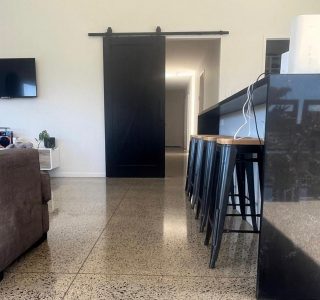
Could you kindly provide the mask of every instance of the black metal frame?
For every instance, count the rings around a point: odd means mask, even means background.
[[[113,32],[111,27],[108,27],[106,32],[104,33],[88,33],[88,36],[95,37],[116,36],[160,36],[158,35],[167,36],[175,36],[180,35],[178,36],[195,35],[228,35],[230,31],[225,31],[221,30],[217,31],[196,31],[176,32],[162,32],[160,26],[157,26],[155,32],[129,32],[115,33]]]
[[[264,149],[262,145],[234,145],[230,144],[224,145],[218,144],[216,152],[220,152],[220,158],[217,158],[217,171],[218,175],[216,180],[211,183],[216,186],[215,197],[212,198],[209,207],[207,222],[207,230],[204,244],[208,246],[210,238],[212,241],[210,263],[210,267],[214,268],[219,253],[222,236],[223,233],[260,233],[255,219],[252,218],[253,226],[253,230],[240,230],[228,228],[224,228],[225,217],[229,216],[236,217],[241,217],[245,220],[246,217],[259,217],[261,222],[262,211],[256,214],[255,207],[255,199],[254,190],[249,188],[249,194],[250,204],[244,202],[249,197],[243,197],[245,194],[245,189],[239,190],[239,195],[233,192],[230,194],[234,169],[236,168],[237,174],[238,190],[240,187],[240,181],[245,183],[245,178],[253,183],[253,168],[252,163],[256,161],[259,165],[260,188],[262,191],[262,180],[260,175],[263,167],[263,153]],[[236,213],[227,213],[227,206],[238,206],[242,207],[240,214]],[[242,200],[239,204],[229,203],[229,196],[242,196]],[[251,213],[246,213],[244,207],[250,206]],[[248,164],[251,164],[252,170],[250,169]],[[241,172],[237,171],[241,168]]]

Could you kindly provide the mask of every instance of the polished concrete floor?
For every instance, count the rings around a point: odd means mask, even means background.
[[[50,230],[48,234],[48,240],[22,257],[5,271],[5,278],[0,284],[0,299],[163,299],[255,299],[255,285],[257,249],[257,236],[250,234],[225,234],[217,266],[214,270],[208,268],[210,249],[203,245],[203,234],[198,233],[198,224],[184,194],[184,175],[186,154],[170,151],[166,157],[166,179],[115,179],[93,178],[59,178],[52,181],[54,199],[50,204]]]

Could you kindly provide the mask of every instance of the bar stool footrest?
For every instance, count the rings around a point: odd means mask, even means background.
[[[227,206],[240,206],[240,204],[229,204],[228,202]],[[250,204],[246,204],[243,206],[250,206]]]
[[[261,214],[243,214],[245,215],[237,214],[226,214],[226,216],[230,216],[239,217],[237,216],[241,217],[244,216],[257,217],[261,217]]]
[[[258,230],[239,230],[229,229],[225,229],[224,228],[223,233],[260,233],[260,231]]]
[[[232,196],[236,197],[240,197],[242,195],[238,194],[229,194],[229,197],[233,197]],[[243,196],[244,198],[250,201],[250,198],[247,196]]]

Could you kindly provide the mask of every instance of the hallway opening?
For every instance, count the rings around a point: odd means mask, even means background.
[[[219,96],[220,53],[220,38],[216,37],[206,37],[198,38],[191,37],[187,38],[166,38],[166,74],[165,127],[165,146],[183,149],[187,149],[189,144],[189,136],[197,133],[198,114],[218,102]]]

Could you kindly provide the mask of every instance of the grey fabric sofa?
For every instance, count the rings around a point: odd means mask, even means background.
[[[0,282],[3,277],[3,270],[7,267],[22,254],[34,245],[46,239],[46,234],[49,229],[48,207],[47,203],[51,197],[51,191],[49,175],[40,171],[38,150],[33,149],[9,149],[0,151]]]

